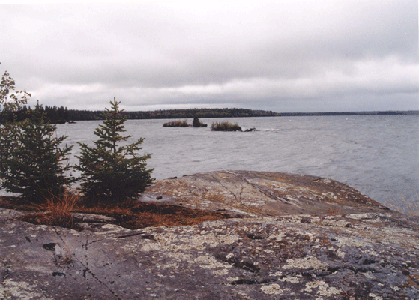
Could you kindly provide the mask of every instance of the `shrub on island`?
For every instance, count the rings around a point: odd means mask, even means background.
[[[216,122],[212,123],[211,128],[211,130],[216,131],[241,131],[241,127],[239,126],[237,122],[233,124],[233,123],[226,121],[222,121],[224,122]]]
[[[189,127],[192,126],[188,124],[186,120],[182,121],[178,120],[176,121],[171,121],[163,124],[163,127]]]

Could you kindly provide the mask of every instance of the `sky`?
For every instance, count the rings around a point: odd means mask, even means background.
[[[29,104],[34,105],[38,99],[43,105],[64,106],[74,109],[103,110],[115,96],[126,111],[141,111],[180,108],[241,108],[260,109],[281,112],[411,110],[419,110],[418,0],[318,1],[218,1],[207,1],[147,1],[119,3],[44,3],[0,4],[0,72],[7,70],[14,79],[18,90],[25,90],[33,94]]]

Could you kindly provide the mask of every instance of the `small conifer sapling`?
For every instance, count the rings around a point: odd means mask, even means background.
[[[146,169],[146,160],[150,158],[150,154],[143,155],[139,155],[140,147],[144,139],[142,138],[131,144],[125,144],[130,137],[121,135],[125,131],[124,126],[126,119],[122,114],[123,111],[119,107],[120,102],[114,100],[110,101],[111,109],[107,109],[104,115],[105,119],[96,129],[94,133],[98,138],[94,143],[94,147],[90,147],[84,143],[79,143],[81,150],[81,155],[77,156],[80,164],[75,168],[82,172],[82,176],[81,190],[88,202],[93,203],[110,203],[115,204],[133,199],[143,192],[147,186],[151,184],[153,180],[151,176],[152,169]]]

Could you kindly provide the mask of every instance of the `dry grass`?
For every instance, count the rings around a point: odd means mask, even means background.
[[[193,125],[188,124],[186,120],[181,121],[179,120],[177,121],[171,121],[163,124],[163,127],[190,127]]]
[[[29,210],[33,212],[20,217],[21,220],[35,224],[39,224],[69,228],[82,230],[78,223],[82,221],[75,218],[73,212],[105,215],[115,218],[111,223],[130,229],[139,229],[151,226],[185,226],[198,224],[208,220],[218,220],[230,217],[222,213],[182,207],[182,206],[157,203],[128,202],[117,205],[104,205],[88,206],[84,204],[79,195],[67,193],[60,199],[55,198],[47,199],[46,203],[41,205],[29,204],[16,197],[0,197],[0,207],[11,208],[18,210]]]
[[[216,131],[241,131],[241,127],[237,124],[239,123],[234,123],[234,124],[227,121],[222,121],[224,122],[216,122],[212,123],[211,128],[211,130]]]
[[[150,226],[181,226],[194,225],[209,220],[217,220],[226,218],[226,216],[220,213],[182,207],[181,206],[160,204],[156,203],[141,203],[130,209],[132,210],[130,214],[110,214],[116,219],[118,224],[127,228],[144,228]]]
[[[49,225],[54,226],[60,226],[68,228],[77,228],[74,223],[73,212],[77,206],[81,199],[79,195],[74,193],[65,192],[61,197],[52,196],[48,198],[44,204],[33,204],[34,208],[40,212],[33,214],[29,214],[22,217],[22,220],[37,224]]]

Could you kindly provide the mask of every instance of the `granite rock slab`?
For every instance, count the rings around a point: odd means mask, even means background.
[[[86,215],[86,219],[100,219],[94,228],[86,228],[82,231],[28,223],[18,220],[23,213],[0,208],[0,299],[419,299],[419,218],[401,214],[390,210],[348,186],[329,179],[280,173],[262,173],[243,171],[221,171],[159,181],[142,195],[148,199],[158,198],[174,204],[211,210],[222,210],[231,215],[229,219],[205,222],[194,226],[159,227],[131,230],[106,222],[111,220],[105,217]]]

